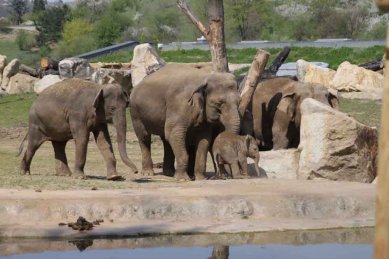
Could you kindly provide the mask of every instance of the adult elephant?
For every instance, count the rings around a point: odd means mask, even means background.
[[[339,104],[337,94],[318,84],[304,83],[298,82],[288,78],[275,78],[260,83],[254,92],[252,104],[253,124],[254,135],[262,150],[275,150],[298,146],[300,138],[301,109],[300,107],[303,100],[307,98],[312,98],[337,109]]]
[[[27,135],[28,141],[27,149],[21,162],[21,171],[25,174],[29,174],[31,161],[36,151],[44,141],[51,141],[55,152],[56,166],[56,171],[57,175],[72,175],[68,166],[65,151],[66,144],[70,139],[74,139],[76,147],[75,154],[75,169],[73,173],[76,178],[85,178],[84,169],[90,132],[94,135],[97,145],[104,158],[107,168],[107,179],[114,180],[120,177],[116,170],[116,163],[108,130],[107,123],[112,122],[116,129],[119,153],[124,163],[131,168],[133,174],[137,171],[136,167],[130,160],[127,155],[126,148],[126,109],[129,103],[127,94],[119,84],[110,84],[102,86],[92,82],[79,79],[67,79],[52,86],[43,91],[34,102],[30,110],[29,117],[29,127]],[[22,144],[20,151],[22,151]]]
[[[152,134],[161,136],[164,144],[164,174],[173,175],[179,179],[204,179],[208,149],[213,127],[219,127],[238,134],[240,127],[240,119],[238,111],[239,95],[237,91],[237,84],[234,76],[229,73],[212,73],[208,71],[181,64],[169,64],[144,79],[132,92],[130,98],[130,110],[134,129],[139,141],[142,154],[142,174],[147,175],[154,175],[150,149]],[[176,170],[174,166],[174,159],[176,159]]]

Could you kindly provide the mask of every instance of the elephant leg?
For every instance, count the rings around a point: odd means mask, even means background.
[[[131,109],[131,114],[133,122],[133,126],[136,136],[137,136],[140,147],[142,156],[142,170],[141,174],[145,176],[150,176],[154,175],[153,164],[151,156],[151,134],[147,132],[147,131],[141,120],[138,118],[138,114],[132,110]]]
[[[67,158],[66,156],[65,149],[67,142],[68,141],[52,141],[52,145],[54,149],[55,156],[56,170],[56,175],[59,176],[68,176],[72,175],[72,173],[68,166]]]
[[[240,154],[238,159],[239,159],[238,163],[239,161],[239,166],[241,170],[241,172],[240,170],[242,176],[247,177],[248,175],[248,171],[247,158],[245,156],[241,155]]]
[[[174,161],[175,163],[175,157],[172,149],[170,145],[166,139],[162,137],[161,138],[161,139],[163,143],[164,150],[163,167],[163,173],[164,175],[173,177],[175,172]]]
[[[28,137],[28,145],[25,153],[23,158],[21,162],[21,174],[30,174],[30,167],[32,159],[36,151],[42,144],[45,140],[46,140],[44,135],[38,130],[29,130]]]
[[[95,131],[93,131],[93,133],[97,146],[105,161],[106,166],[107,170],[107,180],[114,180],[120,178],[119,174],[117,173],[116,166],[116,160],[114,154],[111,140],[109,134],[108,130],[107,125],[102,125],[100,129]]]
[[[236,179],[242,178],[240,171],[240,168],[238,160],[231,162],[231,171],[232,171],[231,173],[233,178]]]
[[[207,160],[207,156],[209,148],[209,138],[211,137],[204,134],[202,138],[199,138],[199,139],[196,146],[195,167],[195,178],[196,180],[200,180],[205,179],[206,166]]]
[[[175,176],[178,180],[190,180],[187,172],[188,168],[189,155],[186,148],[186,144],[185,139],[186,139],[187,127],[174,123],[168,123],[167,121],[166,125],[172,125],[165,128],[165,135],[172,148],[174,154],[176,158],[177,164]]]
[[[86,161],[87,149],[89,138],[89,134],[86,130],[82,130],[78,132],[74,134],[73,133],[76,148],[75,149],[75,164],[74,177],[80,179],[86,179],[86,177],[84,173],[84,169]]]
[[[187,148],[189,157],[188,162],[188,167],[187,171],[189,176],[192,180],[195,180],[195,168],[196,154],[196,150],[195,146],[191,145]]]

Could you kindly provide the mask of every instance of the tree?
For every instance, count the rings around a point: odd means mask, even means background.
[[[28,0],[11,0],[10,2],[10,6],[12,14],[13,19],[14,19],[16,24],[18,25],[22,23],[22,16],[28,12]]]
[[[33,6],[32,13],[35,14],[36,14],[45,10],[46,2],[45,0],[34,0],[33,2]]]
[[[39,46],[45,45],[47,42],[52,41],[56,42],[60,39],[63,30],[63,26],[67,18],[68,13],[69,9],[66,4],[62,6],[55,6],[48,8],[42,12],[38,13],[38,14],[34,19],[34,23],[39,33],[37,39]]]
[[[224,25],[224,13],[223,0],[208,0],[208,29],[202,23],[202,22],[197,19],[190,10],[188,6],[185,2],[181,0],[177,0],[177,5],[187,16],[203,35],[207,40],[210,48],[213,66],[213,70],[219,72],[225,72],[229,70],[228,65],[225,42]]]

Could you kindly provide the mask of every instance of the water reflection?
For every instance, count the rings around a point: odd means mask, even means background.
[[[229,246],[217,245],[213,247],[211,258],[210,256],[209,259],[228,259],[229,257]]]

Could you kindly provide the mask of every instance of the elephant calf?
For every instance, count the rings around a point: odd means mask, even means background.
[[[259,151],[257,146],[256,141],[253,137],[248,135],[244,136],[237,135],[233,133],[225,131],[218,135],[215,140],[213,146],[212,150],[216,161],[217,167],[216,177],[221,177],[221,174],[228,175],[226,171],[224,166],[225,164],[229,165],[230,169],[230,177],[236,178],[240,178],[240,175],[247,176],[248,174],[247,161],[247,157],[253,158],[255,161],[255,170],[259,176]]]
[[[116,170],[116,162],[108,130],[107,123],[112,122],[116,129],[119,153],[124,163],[131,168],[133,174],[137,171],[136,167],[127,156],[126,147],[126,109],[129,104],[128,96],[119,84],[110,84],[102,86],[95,83],[78,79],[68,79],[49,87],[40,94],[31,107],[29,114],[29,128],[26,137],[28,141],[27,149],[21,162],[21,170],[23,174],[29,174],[31,161],[36,151],[44,141],[51,141],[54,149],[56,162],[56,175],[71,175],[65,152],[65,146],[70,139],[74,139],[76,147],[75,170],[73,175],[77,178],[85,178],[84,169],[90,132],[94,135],[98,147],[104,158],[107,168],[107,179],[114,180],[120,178]],[[22,152],[23,142],[22,143],[19,152]]]

